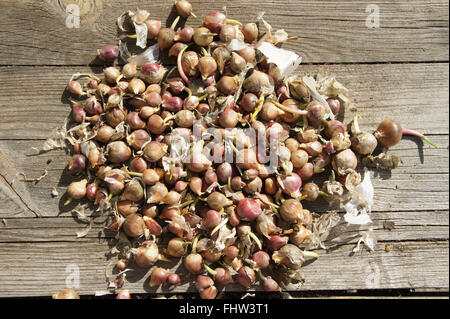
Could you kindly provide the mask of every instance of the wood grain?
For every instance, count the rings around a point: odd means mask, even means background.
[[[449,176],[448,159],[448,136],[435,135],[430,137],[442,148],[436,149],[426,146],[418,146],[414,140],[406,140],[392,148],[392,152],[402,157],[405,164],[392,172],[374,171],[372,173],[375,190],[375,200],[374,211],[435,210],[443,210],[448,209]],[[36,145],[36,141],[25,141],[5,140],[0,142],[0,146],[7,158],[14,159],[15,169],[19,172],[23,172],[27,177],[36,178],[42,175],[44,171],[48,170],[48,175],[39,182],[30,182],[23,184],[24,191],[31,198],[33,205],[39,207],[41,212],[45,216],[67,216],[75,204],[63,207],[66,198],[64,194],[67,185],[75,179],[64,172],[70,156],[63,151],[54,151],[37,156],[26,156],[35,152],[31,149]],[[30,213],[22,208],[6,193],[1,190],[0,197],[7,204],[0,207],[0,217],[29,217]],[[323,212],[330,208],[323,200],[312,205],[305,203],[306,207],[319,212]],[[60,194],[53,199],[51,193],[54,186]]]
[[[433,64],[357,65],[303,65],[298,69],[299,73],[311,73],[326,72],[333,75],[348,88],[354,104],[350,109],[345,110],[344,122],[349,124],[356,112],[362,116],[361,125],[368,130],[375,130],[380,122],[388,117],[394,118],[410,128],[421,131],[425,134],[449,134],[449,117],[448,63],[433,63]],[[70,113],[69,93],[64,90],[72,74],[79,72],[92,72],[91,68],[79,67],[0,67],[0,106],[2,113],[0,120],[0,139],[46,139],[55,127],[59,127]]]
[[[318,251],[322,257],[300,269],[307,282],[297,291],[311,292],[368,289],[412,289],[416,291],[449,292],[449,166],[448,157],[449,133],[448,2],[440,0],[413,1],[399,0],[380,3],[380,27],[369,29],[366,24],[370,0],[286,1],[247,1],[223,0],[211,2],[192,0],[195,12],[200,18],[212,10],[221,10],[225,6],[229,17],[245,22],[253,22],[258,11],[266,11],[265,18],[276,29],[284,28],[291,35],[299,35],[303,40],[284,45],[304,57],[298,73],[330,72],[348,88],[354,103],[351,109],[345,110],[344,122],[349,123],[355,114],[362,114],[361,126],[367,130],[375,130],[379,122],[388,116],[397,119],[405,126],[423,132],[440,147],[435,149],[412,138],[406,138],[390,151],[402,157],[404,164],[392,172],[372,172],[376,203],[371,214],[373,224],[361,227],[360,231],[371,229],[378,242],[373,253],[364,249],[354,254],[356,227],[348,228],[344,234],[352,239],[328,251]],[[48,296],[65,288],[75,268],[81,274],[78,290],[83,296],[106,290],[106,267],[116,259],[108,257],[108,252],[114,244],[113,234],[104,229],[106,217],[96,217],[88,236],[76,239],[76,233],[84,229],[86,224],[76,220],[71,213],[74,205],[63,208],[65,187],[73,180],[63,172],[70,156],[61,150],[38,155],[32,147],[39,147],[55,127],[60,126],[71,110],[65,86],[74,72],[99,73],[102,65],[96,57],[98,47],[117,42],[116,18],[125,10],[148,9],[154,19],[163,19],[163,24],[170,24],[176,15],[171,1],[103,0],[2,0],[0,7],[0,149],[0,297]],[[149,288],[148,279],[151,269],[138,269],[131,264],[132,271],[128,273],[126,287],[133,293],[195,292],[192,277],[184,276],[182,284],[174,290]],[[68,28],[66,8],[71,3],[80,7],[80,28]],[[157,264],[183,274],[186,270],[175,261]],[[324,201],[312,205],[304,204],[313,211],[322,212],[330,209]],[[31,179],[41,176],[45,171],[49,174],[39,182],[21,182],[22,173]],[[188,19],[186,24],[195,27],[202,23],[200,19]],[[239,286],[231,285],[225,291],[244,291]],[[394,223],[395,229],[387,230],[385,222]],[[50,196],[54,186],[60,194],[55,197]],[[45,217],[34,218],[33,210]],[[391,251],[386,253],[385,245],[390,245]]]
[[[378,28],[368,28],[365,21],[370,19],[372,1],[367,0],[325,1],[264,1],[248,0],[243,8],[242,1],[230,0],[214,1],[207,5],[202,0],[192,0],[197,17],[202,17],[213,10],[221,10],[226,5],[228,16],[246,23],[255,21],[258,12],[266,12],[265,18],[276,29],[285,29],[289,34],[300,36],[303,40],[284,46],[301,54],[307,63],[378,62],[403,62],[448,61],[448,16],[448,2],[443,0],[411,1],[401,0],[385,2],[378,5],[380,16]],[[0,60],[2,65],[87,65],[95,60],[97,49],[106,44],[117,42],[116,18],[123,12],[140,8],[149,10],[152,18],[162,19],[163,23],[171,23],[176,16],[172,6],[172,1],[154,1],[118,0],[112,1],[90,0],[65,1],[51,0],[40,1],[24,0],[7,0],[0,3],[1,17],[0,24],[0,51]],[[66,10],[69,4],[80,5],[80,28],[69,28],[67,22],[70,18]],[[195,27],[201,23],[201,18],[188,20],[186,24]]]
[[[388,254],[385,250],[385,243],[378,243],[374,252],[362,250],[351,257],[354,244],[345,245],[327,253],[319,250],[320,258],[302,268],[301,273],[306,281],[299,291],[341,290],[346,289],[394,289],[408,288],[415,289],[428,288],[448,290],[448,253],[449,249],[448,241],[409,241],[400,243],[390,242],[392,249]],[[70,242],[40,242],[23,244],[19,243],[0,243],[0,279],[2,283],[0,290],[0,297],[15,296],[49,296],[65,288],[68,277],[78,271],[80,276],[78,291],[83,295],[91,295],[98,291],[105,291],[107,286],[105,273],[108,268],[108,262],[105,253],[110,248],[107,242],[92,239],[88,241]],[[153,269],[140,269],[129,266],[133,270],[127,273],[126,288],[133,293],[178,292],[196,292],[195,288],[192,284],[193,278],[184,273],[183,266],[179,270],[176,261],[169,263],[158,262],[158,266],[173,267],[183,276],[182,284],[171,291],[166,287],[157,289],[148,287],[148,278]],[[237,285],[229,285],[225,291],[243,291]],[[254,289],[260,290],[257,284]]]
[[[97,239],[113,239],[114,233],[104,229],[108,224],[109,220],[107,216],[97,217],[93,218],[94,222],[91,229],[85,238],[76,238],[76,233],[84,229],[88,224],[78,221],[75,217],[64,217],[28,218],[14,217],[16,218],[5,218],[6,224],[0,223],[0,243],[21,243],[44,242],[88,242]],[[367,229],[371,228],[374,232],[376,238],[381,241],[442,240],[447,240],[449,236],[449,216],[448,211],[424,211],[381,212],[374,212],[370,214],[373,222],[370,226],[363,227],[360,229]],[[384,222],[394,222],[395,228],[391,230],[386,229]]]

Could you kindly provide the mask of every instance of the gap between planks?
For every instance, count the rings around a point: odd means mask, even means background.
[[[449,60],[426,60],[422,61],[392,61],[394,62],[386,61],[360,62],[316,62],[304,63],[301,65],[318,66],[324,66],[331,65],[329,66],[340,65],[393,65],[416,64],[435,64],[449,63]],[[24,64],[1,64],[0,62],[0,67],[28,67],[32,68],[41,67],[50,67],[54,68],[65,67],[87,67],[98,68],[104,65],[87,64],[63,64],[59,65],[49,64],[38,64],[34,65]],[[126,63],[120,62],[115,65],[118,66],[122,66]],[[167,65],[176,66],[175,62]]]

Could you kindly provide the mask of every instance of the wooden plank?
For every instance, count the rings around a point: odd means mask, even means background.
[[[404,162],[403,166],[391,172],[378,171],[372,173],[375,189],[375,200],[374,211],[437,210],[443,210],[448,209],[448,171],[448,136],[435,135],[430,137],[442,148],[436,149],[430,147],[418,148],[415,142],[411,140],[406,140],[392,148],[392,152],[400,156]],[[17,172],[22,172],[29,178],[35,178],[41,176],[46,169],[49,174],[38,183],[32,182],[25,183],[23,193],[29,195],[35,206],[40,208],[42,214],[46,216],[70,215],[70,211],[74,206],[62,207],[66,199],[64,195],[65,189],[74,178],[63,172],[70,157],[63,151],[54,151],[37,156],[26,156],[33,152],[31,148],[36,145],[36,141],[23,141],[5,140],[0,142],[0,146],[6,158],[13,162]],[[0,198],[6,203],[0,207],[0,217],[32,217],[32,214],[18,204],[18,199],[5,191],[0,191]],[[311,205],[306,202],[304,206],[314,211],[322,212],[329,209],[328,205],[323,201]],[[52,197],[51,193],[54,186],[60,194],[56,197]],[[19,183],[20,176],[16,176]]]
[[[333,75],[347,87],[354,102],[354,108],[346,110],[344,122],[349,123],[356,112],[362,115],[361,126],[368,130],[374,130],[381,121],[388,117],[396,119],[412,129],[420,130],[425,134],[449,134],[448,86],[449,74],[448,63],[428,64],[358,65],[330,65],[326,66],[310,65],[302,65],[299,69],[299,73],[308,73],[327,72]],[[55,127],[59,127],[70,113],[69,95],[65,92],[65,88],[72,74],[78,72],[92,72],[91,68],[79,67],[9,67],[0,67],[0,105],[3,113],[0,119],[0,139],[46,139]]]
[[[286,48],[293,49],[301,54],[307,63],[338,62],[389,62],[448,61],[448,2],[443,0],[411,1],[401,0],[385,2],[377,5],[377,9],[373,8],[373,2],[368,0],[324,1],[302,1],[301,5],[296,1],[264,1],[248,0],[243,7],[242,1],[232,0],[215,1],[213,6],[205,5],[204,1],[192,0],[198,19],[188,19],[187,25],[198,26],[203,16],[213,10],[221,10],[223,6],[227,7],[228,16],[246,23],[255,21],[257,12],[266,12],[265,18],[276,29],[285,29],[292,35],[302,36],[302,41],[288,44]],[[117,36],[116,20],[119,15],[127,10],[146,9],[150,11],[152,18],[159,19],[170,24],[175,17],[171,1],[147,1],[127,0],[113,1],[91,0],[62,1],[54,0],[39,1],[25,0],[19,1],[8,0],[0,2],[0,9],[3,14],[0,24],[0,57],[1,65],[86,65],[95,59],[96,49],[106,44],[116,42]],[[79,28],[69,28],[75,25],[66,12],[67,4],[75,4],[79,6],[80,21]],[[374,10],[379,10],[379,28],[370,28],[373,15]]]
[[[112,239],[115,234],[105,229],[109,221],[108,216],[93,218],[93,225],[86,237],[80,238],[76,238],[76,233],[83,229],[88,225],[70,217],[26,218],[5,218],[5,223],[0,222],[0,243],[9,243],[52,242],[86,242],[94,239],[105,238]],[[445,240],[449,238],[449,216],[448,211],[405,211],[401,212],[375,212],[370,215],[374,223],[360,229],[372,229],[376,238],[380,241],[437,240]],[[391,230],[386,229],[384,222],[394,222],[395,228]]]
[[[448,241],[435,241],[391,243],[392,251],[387,253],[383,244],[378,244],[374,252],[370,252],[363,250],[351,257],[354,244],[343,246],[327,253],[319,251],[321,258],[303,267],[301,273],[306,281],[299,291],[337,290],[348,289],[399,289],[403,288],[420,289],[421,287],[448,290],[449,277],[448,272]],[[2,283],[0,290],[0,297],[15,296],[48,296],[65,288],[67,284],[73,284],[74,275],[79,274],[79,285],[77,289],[83,295],[91,295],[98,291],[104,291],[107,287],[105,274],[108,263],[104,253],[108,250],[108,243],[92,239],[85,242],[71,243],[30,243],[26,245],[18,243],[0,243],[0,279]],[[182,266],[176,271],[183,275],[182,284],[173,290],[150,288],[147,283],[152,269],[134,269],[127,273],[126,288],[133,293],[178,292],[195,292],[191,276],[186,276]],[[233,285],[227,287],[225,291],[244,291],[239,286]],[[175,262],[171,263],[158,262],[158,265],[165,267],[174,266]],[[255,289],[260,290],[257,284]]]
[[[338,255],[328,254],[330,264],[324,269],[320,269],[319,265],[304,270],[306,276],[312,278],[304,284],[304,289],[316,289],[317,285],[330,285],[333,290],[352,285],[355,289],[409,288],[430,287],[437,288],[442,287],[448,289],[448,259],[448,242],[410,242],[412,243],[391,244],[392,249],[391,253],[386,253],[384,245],[379,245],[373,253],[362,251],[349,258],[347,254],[351,254],[353,246],[345,246]],[[318,262],[325,267],[326,259],[319,258]],[[433,260],[433,267],[430,267],[428,257]],[[348,280],[352,281],[349,285],[345,284]]]

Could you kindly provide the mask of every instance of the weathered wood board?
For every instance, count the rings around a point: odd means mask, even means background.
[[[302,41],[292,43],[285,46],[298,52],[310,63],[375,62],[397,62],[448,61],[448,1],[387,1],[377,4],[370,0],[358,1],[354,0],[338,1],[300,1],[292,0],[262,1],[250,0],[245,2],[234,0],[206,1],[195,0],[192,2],[197,17],[202,17],[213,10],[220,10],[226,6],[228,16],[244,23],[255,22],[258,12],[265,12],[265,18],[276,29],[284,29],[290,34],[302,37]],[[4,16],[0,21],[0,29],[5,31],[0,33],[0,64],[7,65],[85,65],[94,61],[96,49],[113,41],[117,34],[116,19],[123,12],[139,8],[148,10],[152,17],[170,25],[176,16],[172,8],[172,1],[100,0],[47,0],[43,1],[21,0],[5,0],[0,3],[0,10]],[[66,12],[69,4],[78,4],[80,17],[78,29],[75,22]],[[201,24],[201,18],[188,20],[186,24],[195,27]],[[380,17],[377,21],[372,15],[378,12]]]
[[[299,72],[315,74],[319,72],[327,72],[335,75],[337,79],[348,88],[354,103],[345,113],[345,123],[350,123],[356,112],[362,116],[361,125],[369,130],[375,130],[378,124],[388,116],[398,120],[409,128],[419,130],[426,134],[449,134],[449,124],[447,120],[449,114],[449,93],[448,89],[449,71],[447,63],[423,63],[418,64],[363,64],[341,65],[300,65]],[[46,139],[55,127],[59,127],[70,112],[70,95],[64,90],[73,73],[81,72],[93,73],[92,68],[85,67],[0,67],[0,104],[3,112],[0,118],[0,139]],[[23,127],[23,122],[27,122],[25,131]]]
[[[301,272],[307,282],[300,289],[306,291],[361,289],[416,289],[431,288],[448,290],[448,240],[440,241],[431,240],[421,241],[412,240],[399,242],[393,241],[379,242],[374,252],[363,250],[353,255],[354,243],[342,246],[327,253],[318,250],[322,257],[304,267]],[[3,282],[1,296],[47,296],[66,287],[66,281],[74,271],[79,271],[80,279],[78,291],[82,294],[93,294],[98,291],[105,291],[107,286],[106,274],[110,268],[104,254],[110,248],[105,240],[90,238],[77,242],[69,241],[24,243],[0,243],[0,278]],[[148,278],[151,270],[135,269],[128,273],[126,286],[132,293],[153,292],[170,292],[165,289],[148,287]],[[185,274],[181,285],[171,292],[196,292],[191,283],[193,278]],[[243,291],[238,286],[228,286],[226,291]],[[182,274],[184,270],[174,262],[165,265],[171,265]],[[387,243],[392,247],[388,254],[384,248]],[[260,290],[256,285],[255,289]]]
[[[301,269],[306,281],[299,291],[326,291],[332,297],[334,291],[350,290],[403,289],[448,293],[449,287],[449,135],[448,1],[391,1],[378,4],[380,15],[379,28],[368,28],[373,7],[372,1],[247,1],[245,8],[240,1],[214,1],[214,8],[219,10],[226,5],[228,15],[243,22],[252,22],[257,12],[266,11],[265,18],[276,29],[284,28],[292,35],[299,35],[303,40],[285,45],[301,55],[304,63],[298,70],[304,73],[330,72],[349,89],[354,103],[345,113],[344,123],[349,123],[355,114],[362,114],[361,127],[373,131],[379,122],[388,116],[396,119],[410,128],[422,131],[440,147],[435,149],[412,138],[406,138],[391,151],[402,157],[404,164],[393,172],[371,172],[375,189],[375,204],[372,214],[373,224],[363,230],[371,229],[378,241],[374,253],[364,249],[352,255],[358,237],[330,251],[318,251],[322,257]],[[115,20],[122,12],[139,8],[148,9],[154,17],[170,23],[175,17],[171,1],[97,0],[69,0],[19,1],[5,0],[0,3],[0,143],[0,291],[0,297],[48,296],[66,287],[68,278],[78,269],[80,276],[78,292],[86,296],[105,290],[107,285],[105,273],[109,260],[106,255],[114,243],[112,234],[104,230],[104,217],[96,219],[87,237],[77,239],[75,235],[87,225],[76,221],[70,213],[73,206],[63,207],[65,186],[72,180],[63,174],[69,157],[63,150],[37,155],[33,147],[39,147],[55,127],[60,126],[70,111],[68,95],[64,90],[71,75],[76,72],[98,73],[101,69],[95,50],[105,44],[116,42],[117,31]],[[196,292],[187,276],[176,290],[157,290],[148,287],[149,270],[135,270],[127,274],[127,287],[132,293],[155,292]],[[70,4],[80,5],[80,28],[68,28],[66,8]],[[200,17],[212,10],[208,1],[192,0],[196,14]],[[46,169],[48,175],[38,183],[21,183],[22,173],[29,177],[40,177]],[[324,201],[308,207],[317,212],[324,212],[329,208]],[[189,19],[186,25],[197,26],[202,20]],[[387,221],[395,223],[395,229],[387,230],[384,225]],[[226,291],[242,291],[240,287],[232,284]],[[54,187],[60,192],[56,198],[50,195]],[[44,218],[34,218],[34,211],[40,212]],[[173,261],[166,266],[178,268]],[[386,252],[385,245],[389,245],[392,251]]]
[[[449,177],[448,158],[448,137],[443,135],[434,135],[430,136],[441,148],[436,149],[426,146],[417,146],[414,140],[405,140],[391,150],[403,159],[404,164],[396,170],[389,172],[377,171],[372,173],[375,190],[375,200],[374,211],[396,211],[409,210],[413,211],[426,210],[444,210],[448,208]],[[64,209],[61,204],[67,199],[64,195],[65,189],[74,179],[63,172],[70,157],[63,151],[54,151],[38,156],[27,156],[34,146],[43,141],[27,141],[5,140],[0,142],[0,147],[5,157],[14,163],[17,172],[23,172],[28,177],[38,178],[47,170],[48,174],[44,179],[37,183],[33,182],[24,183],[19,181],[22,176],[11,175],[11,181],[15,179],[14,186],[21,185],[24,189],[23,195],[28,195],[31,200],[31,204],[39,208],[44,216],[68,216],[74,204]],[[29,210],[20,208],[20,198],[7,195],[6,191],[1,191],[0,196],[8,205],[0,207],[0,217],[32,217],[33,215]],[[313,210],[322,212],[327,210],[328,206],[323,200],[312,206]],[[51,192],[55,186],[60,196],[52,197]],[[47,164],[50,159],[51,163]]]

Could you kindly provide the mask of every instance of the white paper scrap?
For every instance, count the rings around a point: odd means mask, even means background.
[[[286,78],[295,71],[302,61],[301,57],[292,51],[279,48],[267,42],[263,42],[257,49],[267,57],[269,63],[273,63],[277,65],[280,70],[282,77]]]

